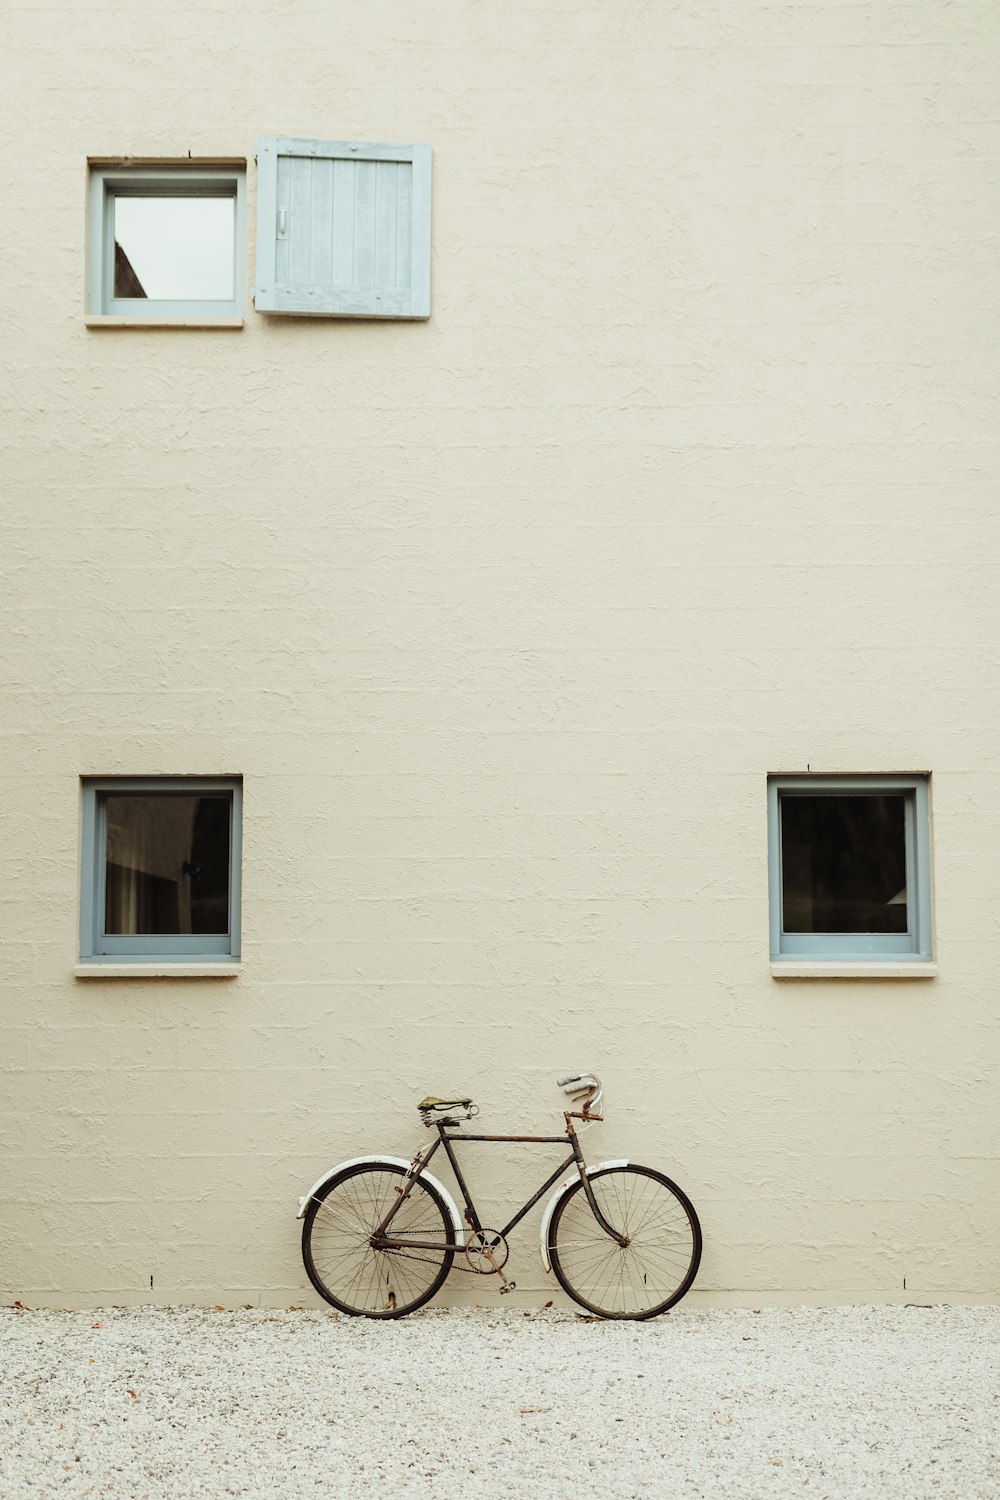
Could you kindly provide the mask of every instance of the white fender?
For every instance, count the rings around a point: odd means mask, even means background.
[[[412,1160],[387,1155],[367,1155],[344,1161],[322,1175],[312,1186],[306,1195],[299,1198],[297,1218],[303,1218],[310,1201],[321,1187],[344,1170],[358,1165],[370,1163],[389,1164],[409,1170]],[[437,1190],[444,1201],[452,1220],[456,1244],[464,1244],[464,1229],[454,1198],[445,1186],[429,1172],[423,1171],[420,1178]]]
[[[551,1221],[558,1203],[579,1180],[579,1170],[574,1168],[572,1174],[557,1185],[545,1206],[540,1225],[540,1246],[543,1263],[546,1272],[552,1271],[548,1249],[548,1232]],[[605,1169],[628,1166],[630,1162],[626,1159],[609,1159],[587,1167],[587,1175],[592,1176]]]

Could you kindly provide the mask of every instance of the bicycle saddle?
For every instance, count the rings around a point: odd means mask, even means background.
[[[447,1125],[456,1125],[478,1114],[478,1109],[468,1096],[457,1098],[441,1098],[434,1096],[427,1096],[417,1106],[422,1122],[426,1127],[431,1128],[436,1124]]]

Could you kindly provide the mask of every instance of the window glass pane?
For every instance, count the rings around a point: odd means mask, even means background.
[[[235,197],[203,196],[115,196],[113,200],[115,253],[114,290],[115,298],[146,298],[162,300],[226,300],[234,298]]]
[[[105,905],[105,932],[110,935],[164,934],[225,934],[229,927],[229,870],[231,798],[227,795],[160,794],[147,796],[122,794],[105,797],[107,831]]]
[[[907,932],[905,794],[865,795],[786,795],[781,797],[782,927],[787,933],[859,933],[898,934]]]

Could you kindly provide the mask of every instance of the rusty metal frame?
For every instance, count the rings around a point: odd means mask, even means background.
[[[570,1168],[576,1166],[589,1205],[601,1229],[622,1246],[628,1245],[627,1237],[613,1227],[604,1216],[595,1198],[573,1120],[598,1121],[603,1117],[583,1112],[565,1112],[566,1132],[559,1136],[456,1134],[460,1121],[447,1118],[434,1123],[439,1136],[428,1150],[416,1153],[401,1187],[396,1188],[398,1196],[390,1211],[372,1233],[371,1244],[377,1250],[429,1249],[464,1252],[465,1245],[453,1242],[429,1245],[427,1240],[410,1240],[387,1235],[388,1226],[410,1194],[411,1189],[440,1148],[444,1147],[465,1205],[465,1219],[471,1230],[480,1235],[484,1229],[453,1148],[455,1142],[546,1144],[570,1144],[571,1154],[552,1173],[530,1199],[516,1212],[503,1229],[493,1231],[503,1240]]]

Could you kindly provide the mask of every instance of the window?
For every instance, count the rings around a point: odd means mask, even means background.
[[[805,777],[769,777],[769,862],[772,960],[929,962],[931,954],[928,782],[925,776]]]
[[[92,318],[120,321],[189,323],[242,319],[245,275],[245,173],[242,167],[100,167],[91,165],[89,213],[90,251],[88,310]]]
[[[255,309],[263,312],[319,316],[422,319],[430,316],[431,150],[426,146],[342,142],[267,137],[258,141],[257,227]]]
[[[232,779],[152,778],[109,778],[84,780],[81,907],[81,958],[102,963],[151,959],[182,962],[228,960],[239,957],[241,782]]]

